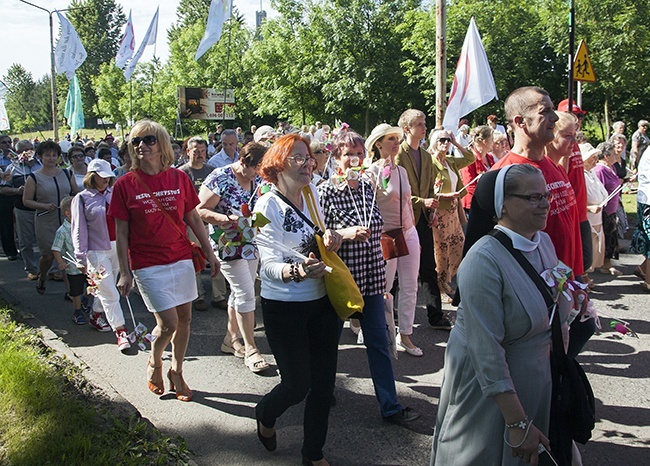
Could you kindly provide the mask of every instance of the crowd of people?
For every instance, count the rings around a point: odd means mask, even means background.
[[[473,129],[462,119],[456,132],[437,128],[427,133],[426,114],[413,108],[402,112],[395,126],[380,123],[366,139],[345,124],[335,128],[320,123],[296,129],[286,125],[225,129],[221,124],[205,139],[197,135],[175,143],[162,125],[146,119],[136,123],[120,145],[109,133],[100,143],[13,140],[0,134],[4,175],[0,186],[2,247],[8,260],[23,259],[27,279],[36,281],[36,292],[45,294],[48,277],[62,276],[75,323],[115,333],[119,351],[128,350],[132,343],[119,298],[136,290],[155,320],[145,384],[156,396],[165,393],[163,353],[171,343],[171,364],[166,377],[178,400],[189,402],[194,394],[183,378],[183,363],[189,339],[192,310],[207,310],[202,270],[209,265],[212,304],[229,312],[220,351],[238,357],[255,374],[270,368],[255,342],[256,278],[261,280],[261,310],[267,339],[281,375],[280,382],[255,407],[258,439],[268,451],[277,449],[276,422],[289,407],[305,399],[303,464],[324,465],[328,418],[334,395],[338,342],[344,326],[328,299],[326,258],[320,256],[317,242],[343,259],[363,298],[363,311],[352,315],[350,326],[364,345],[382,419],[403,426],[421,417],[398,400],[392,361],[398,350],[416,358],[425,355],[417,343],[415,312],[419,294],[432,329],[451,331],[445,357],[445,370],[430,464],[536,464],[540,455],[550,451],[564,464],[581,464],[577,448],[562,453],[549,444],[551,385],[551,319],[540,291],[502,241],[507,241],[541,275],[565,277],[572,293],[555,291],[566,353],[576,357],[595,330],[595,321],[587,310],[587,292],[595,286],[588,274],[622,275],[615,263],[627,225],[620,194],[626,182],[638,179],[638,222],[630,249],[645,258],[634,272],[650,292],[650,166],[648,122],[641,119],[629,151],[623,122],[615,122],[612,136],[594,148],[579,130],[586,111],[563,100],[556,111],[550,96],[543,88],[527,87],[515,90],[505,101],[506,130],[494,115]],[[458,307],[456,323],[443,312],[443,301]]]

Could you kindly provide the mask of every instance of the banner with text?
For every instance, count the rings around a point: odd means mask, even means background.
[[[184,119],[215,120],[235,120],[235,106],[234,89],[219,90],[211,88],[192,88],[178,87],[178,94],[180,117]]]

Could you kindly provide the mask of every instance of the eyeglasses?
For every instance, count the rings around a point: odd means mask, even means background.
[[[448,143],[452,140],[449,138],[439,138],[438,141],[440,143]]]
[[[9,144],[7,145],[11,144],[11,141],[10,140],[0,140],[0,144]]]
[[[550,204],[554,198],[554,194],[548,191],[542,194],[540,193],[535,193],[530,195],[514,194],[508,194],[508,196],[515,197],[529,201],[532,204],[537,205],[543,200],[541,199],[546,199]]]
[[[296,156],[287,157],[287,159],[293,160],[297,165],[302,166],[306,164],[313,167],[317,165],[317,162],[315,158],[307,156],[300,155],[296,155]]]
[[[141,142],[145,142],[143,143],[148,146],[152,146],[156,144],[157,140],[156,136],[152,135],[146,135],[148,136],[140,137],[135,137],[131,139],[131,142],[134,147],[139,146]]]

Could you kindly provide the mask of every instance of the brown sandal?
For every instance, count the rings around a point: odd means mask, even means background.
[[[147,361],[147,385],[150,391],[157,395],[161,395],[164,394],[164,383],[162,375],[162,362],[160,365],[156,366],[152,364],[150,358]],[[158,377],[155,375],[158,374]]]
[[[193,397],[193,393],[192,392],[185,382],[182,376],[182,372],[175,372],[170,368],[167,374],[170,384],[170,390],[176,392],[175,396],[177,400],[187,402],[191,401]]]

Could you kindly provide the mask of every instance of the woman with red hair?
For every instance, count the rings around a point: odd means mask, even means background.
[[[302,464],[325,466],[329,464],[325,459],[322,450],[327,434],[329,412],[333,394],[336,372],[338,335],[338,319],[327,296],[324,282],[325,264],[314,256],[315,234],[322,234],[325,246],[331,250],[337,250],[341,243],[341,236],[330,230],[321,233],[313,227],[319,220],[311,217],[302,189],[308,187],[318,204],[317,190],[310,183],[313,170],[317,163],[309,147],[309,142],[295,133],[279,138],[266,153],[260,165],[260,175],[276,187],[258,200],[255,210],[270,220],[269,224],[260,229],[257,239],[261,262],[260,275],[262,281],[261,302],[267,339],[281,373],[281,382],[261,399],[256,408],[257,436],[267,450],[273,451],[277,448],[275,422],[290,406],[300,403],[306,397],[302,454]],[[308,256],[307,261],[299,258]]]

